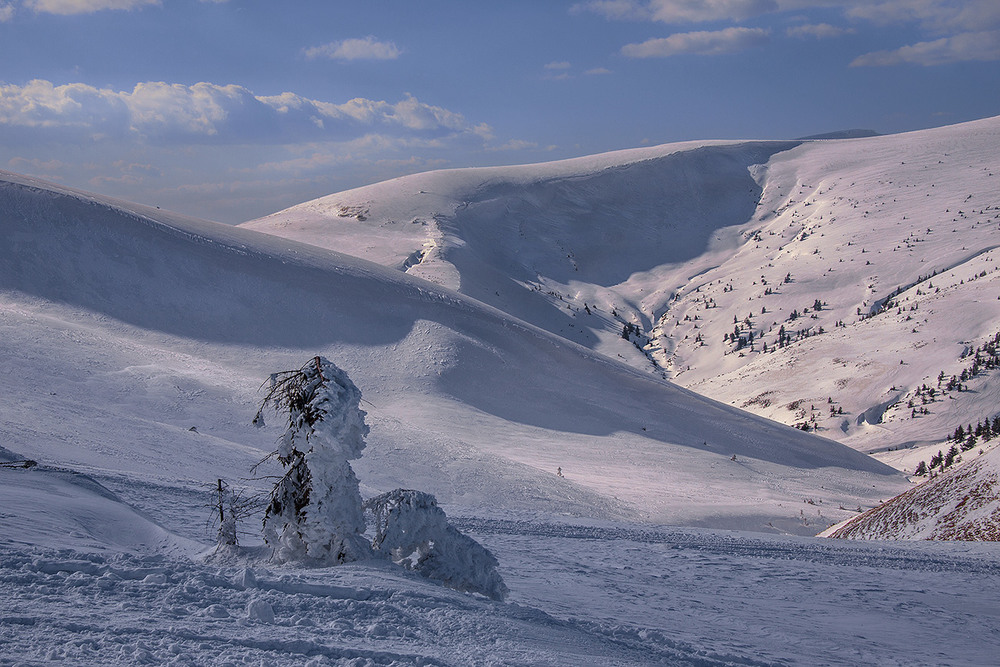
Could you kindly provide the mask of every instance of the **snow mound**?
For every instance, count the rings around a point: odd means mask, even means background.
[[[507,588],[497,570],[498,562],[488,550],[450,525],[445,514],[432,495],[412,490],[397,489],[365,501],[365,510],[372,515],[375,532],[372,544],[376,550],[386,555],[395,563],[429,578],[441,581],[455,590],[477,592],[495,600],[503,600],[507,593]]]
[[[0,463],[0,531],[5,545],[10,547],[49,548],[72,548],[104,553],[112,553],[193,555],[202,549],[198,543],[178,537],[125,504],[118,496],[90,477],[71,470],[42,465],[15,456],[12,460],[19,463]]]

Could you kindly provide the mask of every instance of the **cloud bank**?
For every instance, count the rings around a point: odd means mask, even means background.
[[[972,61],[1000,61],[997,34],[1000,30],[1000,0],[588,0],[572,6],[571,13],[594,13],[610,20],[646,21],[674,25],[707,22],[743,22],[769,14],[799,12],[817,9],[840,11],[845,19],[856,23],[861,21],[880,26],[914,26],[927,33],[929,40],[857,56],[851,66],[885,66],[907,64],[930,66]],[[622,54],[632,57],[653,57],[689,53],[711,55],[739,50],[760,44],[763,40],[748,33],[723,35],[724,31],[682,33],[623,47]],[[820,23],[791,27],[784,32],[788,37],[824,39],[838,37],[856,32],[856,28]],[[731,28],[727,30],[752,30],[748,28]]]
[[[961,34],[906,46],[893,50],[874,52],[860,56],[851,63],[852,67],[869,66],[890,66],[904,64],[931,66],[973,61],[991,61],[1000,60],[1000,31],[985,31]]]
[[[488,139],[491,131],[485,125],[471,125],[462,115],[437,106],[426,104],[409,95],[396,103],[358,98],[339,103],[310,99],[288,92],[273,96],[257,96],[243,86],[200,83],[192,85],[146,82],[137,84],[131,91],[120,91],[79,83],[56,85],[46,80],[34,80],[23,86],[0,84],[0,137],[10,143],[127,140],[158,144],[286,144],[316,141],[345,141],[372,133],[414,140],[440,140],[463,135]]]

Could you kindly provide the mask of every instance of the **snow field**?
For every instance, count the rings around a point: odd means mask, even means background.
[[[496,603],[450,591],[381,563],[352,564],[332,569],[301,570],[258,563],[200,564],[163,557],[40,549],[30,553],[5,547],[0,554],[0,642],[3,664],[207,664],[373,665],[436,664],[591,665],[677,664],[682,665],[987,665],[996,651],[1000,611],[991,595],[1000,573],[995,547],[982,545],[822,542],[709,531],[660,529],[622,524],[586,525],[471,519],[457,523],[498,555],[511,590],[509,604]],[[941,632],[941,628],[962,628],[963,632]]]
[[[9,421],[0,426],[11,449],[42,461],[70,465],[93,474],[173,485],[171,478],[189,488],[223,479],[233,483],[273,448],[276,429],[250,429],[261,381],[273,372],[297,367],[317,353],[336,361],[361,386],[372,420],[369,454],[381,464],[374,477],[359,476],[370,494],[411,485],[435,495],[446,509],[469,505],[533,512],[542,507],[600,517],[613,513],[652,520],[769,530],[768,521],[807,530],[788,507],[811,494],[818,479],[831,493],[830,524],[841,519],[839,506],[867,505],[902,488],[903,481],[866,457],[711,402],[567,342],[462,295],[364,261],[250,231],[129,209],[10,177],[3,189],[17,213],[0,219],[14,243],[0,251],[0,284],[4,285],[2,324],[10,334],[0,354],[16,383],[0,389],[11,408]],[[563,482],[554,474],[559,466],[570,472]],[[433,447],[448,442],[449,456]],[[733,453],[746,462],[729,466]]]

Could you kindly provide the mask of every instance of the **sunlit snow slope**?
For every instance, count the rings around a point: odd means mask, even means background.
[[[1000,449],[994,448],[978,455],[970,452],[968,456],[975,457],[968,463],[954,470],[946,471],[878,507],[872,509],[827,532],[829,537],[859,539],[911,539],[989,541],[1000,541]]]
[[[245,224],[252,228],[340,250],[450,286],[559,335],[717,399],[785,423],[813,429],[865,452],[921,444],[934,448],[957,426],[996,414],[1000,384],[988,368],[963,383],[963,391],[940,389],[972,364],[966,355],[999,333],[1000,117],[948,127],[898,135],[829,141],[676,144],[540,165],[430,172],[333,195]],[[936,396],[928,397],[923,385],[934,386]]]
[[[252,231],[185,218],[88,195],[5,173],[0,184],[0,360],[7,380],[0,387],[0,440],[16,455],[88,473],[169,528],[192,536],[203,535],[204,491],[218,477],[261,488],[267,481],[239,481],[274,443],[280,424],[258,431],[249,426],[263,380],[273,371],[297,367],[314,354],[323,354],[347,370],[364,393],[372,431],[365,455],[355,466],[366,494],[401,486],[435,492],[451,513],[551,513],[811,533],[849,515],[839,508],[870,504],[901,491],[906,481],[886,467],[844,446],[790,429],[709,400],[594,353],[451,290],[366,261]],[[800,511],[805,497],[819,503],[819,511],[805,519]]]

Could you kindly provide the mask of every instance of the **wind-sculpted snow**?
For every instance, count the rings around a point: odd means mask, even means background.
[[[550,178],[527,183],[490,179],[468,194],[452,216],[438,219],[442,234],[463,240],[445,252],[443,258],[455,265],[462,277],[461,290],[480,299],[485,283],[470,291],[465,283],[476,281],[477,267],[490,266],[517,282],[536,281],[540,275],[566,285],[573,281],[608,287],[627,281],[632,274],[660,266],[688,261],[706,252],[717,230],[747,221],[754,213],[762,190],[750,175],[749,166],[765,162],[772,154],[795,147],[789,143],[760,143],[702,147],[579,175]]]
[[[391,272],[308,246],[266,238],[232,227],[189,219],[90,197],[0,172],[0,228],[6,241],[0,250],[0,286],[106,315],[141,327],[195,339],[227,343],[310,347],[341,340],[374,344],[396,342],[405,337],[423,302],[432,313],[435,301],[458,301],[441,294],[429,294],[414,281],[401,282]],[[360,322],[380,322],[365,331]]]
[[[431,495],[415,490],[397,489],[365,501],[366,514],[371,514],[374,533],[372,547],[398,565],[444,583],[453,589],[479,593],[495,600],[503,600],[507,593],[507,588],[497,570],[499,564],[488,550],[450,525],[444,512]]]
[[[0,464],[0,533],[6,546],[31,549],[40,546],[55,546],[68,541],[97,552],[114,552],[192,554],[201,549],[196,542],[179,537],[122,503],[118,496],[92,478],[72,470],[41,465],[31,461],[25,465],[23,457],[17,457],[13,463]]]
[[[628,151],[540,165],[431,172],[326,197],[242,225],[254,229],[368,258],[451,287],[558,334],[576,326],[567,338],[592,347],[598,342],[588,325],[575,321],[565,302],[550,297],[574,292],[573,285],[607,288],[627,282],[632,275],[666,265],[681,265],[733,244],[735,239],[718,231],[750,220],[762,191],[748,168],[798,144],[793,142],[763,142],[732,144],[705,142]],[[575,295],[572,304],[581,308],[585,299],[609,302],[603,289]]]

